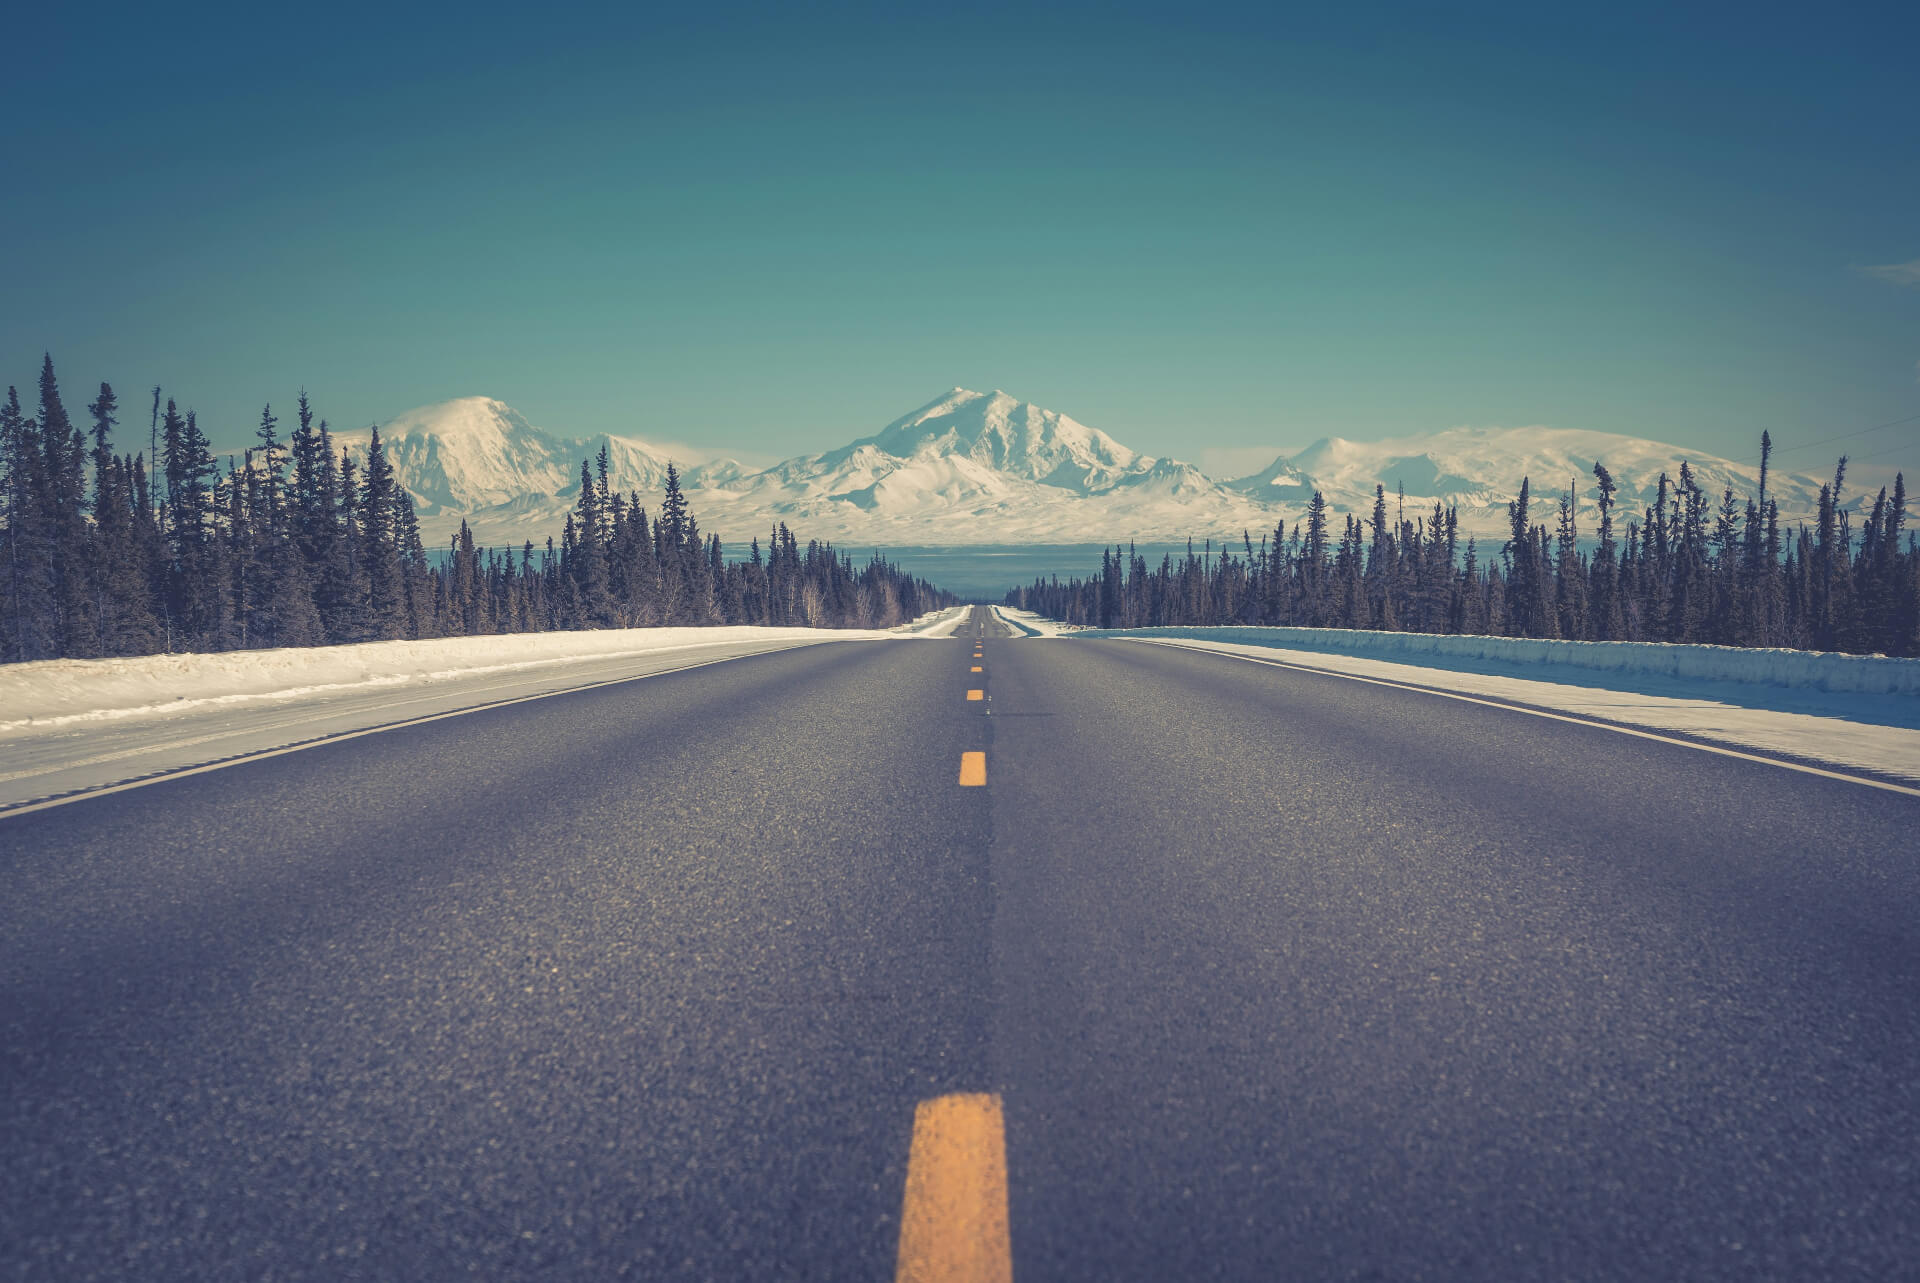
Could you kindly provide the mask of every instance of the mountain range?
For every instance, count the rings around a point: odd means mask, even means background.
[[[1385,485],[1392,503],[1404,489],[1409,516],[1428,513],[1436,502],[1458,507],[1462,531],[1505,538],[1508,505],[1524,476],[1531,478],[1535,521],[1550,521],[1560,492],[1574,486],[1584,531],[1597,527],[1591,465],[1603,461],[1617,482],[1622,525],[1652,502],[1662,471],[1674,477],[1683,458],[1714,502],[1729,485],[1741,503],[1756,490],[1758,466],[1625,435],[1575,429],[1462,427],[1363,444],[1329,436],[1248,476],[1216,481],[1188,462],[1138,453],[1102,431],[998,391],[986,394],[956,388],[874,433],[833,450],[753,470],[727,458],[682,468],[682,485],[703,528],[741,542],[784,520],[801,538],[824,538],[847,547],[1180,541],[1190,536],[1233,539],[1299,519],[1317,489],[1336,513],[1370,513],[1376,483]],[[656,508],[669,463],[662,449],[629,435],[571,436],[538,428],[498,399],[468,396],[407,412],[380,428],[396,477],[412,495],[428,541],[441,542],[465,519],[483,544],[513,544],[557,534],[578,495],[581,462],[607,450],[610,484]],[[1813,514],[1822,478],[1774,467],[1768,485],[1788,526]],[[1885,467],[1850,470],[1844,499],[1857,510],[1894,475]],[[337,438],[357,454],[366,450],[367,432]]]

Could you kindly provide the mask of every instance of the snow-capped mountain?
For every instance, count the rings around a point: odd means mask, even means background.
[[[1249,476],[1222,482],[1177,459],[1143,455],[1090,426],[1000,392],[980,393],[956,388],[876,432],[826,453],[798,456],[757,471],[725,459],[682,469],[683,484],[702,527],[742,541],[783,520],[804,538],[825,538],[844,545],[947,545],[1177,540],[1268,533],[1278,520],[1297,521],[1317,488],[1336,513],[1369,514],[1378,482],[1395,502],[1404,487],[1409,517],[1429,512],[1436,501],[1458,508],[1463,531],[1505,538],[1508,505],[1523,477],[1531,478],[1535,521],[1550,521],[1560,492],[1575,488],[1584,533],[1597,528],[1591,465],[1601,459],[1617,482],[1621,524],[1652,503],[1661,471],[1674,478],[1684,457],[1712,500],[1730,485],[1741,503],[1757,489],[1757,463],[1726,460],[1639,438],[1577,429],[1461,427],[1367,444],[1328,437]],[[624,434],[581,437],[541,430],[498,400],[473,396],[410,411],[381,428],[396,474],[414,497],[428,540],[439,541],[465,518],[483,543],[510,544],[557,534],[576,499],[581,463],[607,448],[613,487],[638,492],[651,510],[664,486],[667,460],[661,449]],[[1768,483],[1787,525],[1812,515],[1822,479],[1775,466]],[[1851,507],[1865,506],[1892,468],[1850,471],[1845,499]],[[340,438],[359,452],[367,441],[363,432]]]
[[[1294,455],[1281,455],[1262,471],[1223,483],[1229,489],[1287,510],[1303,507],[1317,489],[1335,511],[1371,512],[1376,484],[1384,485],[1391,503],[1404,488],[1410,515],[1431,510],[1435,502],[1458,507],[1462,528],[1476,533],[1507,534],[1507,505],[1516,497],[1521,478],[1530,479],[1534,522],[1550,522],[1561,493],[1573,490],[1583,530],[1592,535],[1598,520],[1593,464],[1603,462],[1616,485],[1617,522],[1638,518],[1654,502],[1663,472],[1676,487],[1682,460],[1715,506],[1729,487],[1741,506],[1757,493],[1759,462],[1732,461],[1641,438],[1581,429],[1457,427],[1438,432],[1365,443],[1326,437]],[[1780,468],[1777,461],[1768,476],[1769,495],[1778,502],[1784,524],[1812,517],[1823,478]],[[1873,490],[1892,481],[1891,468],[1851,469],[1842,502],[1852,508],[1870,507]]]
[[[1013,477],[1090,494],[1110,489],[1125,477],[1152,463],[1107,435],[1056,412],[1018,401],[1001,390],[985,395],[959,388],[891,424],[870,440],[873,447],[891,457],[910,458],[932,455],[964,459]]]
[[[610,485],[619,490],[654,494],[664,487],[668,460],[659,450],[638,438],[616,435],[573,437],[540,430],[506,404],[489,397],[464,397],[408,411],[380,427],[382,441],[397,480],[413,497],[424,531],[439,537],[463,520],[516,540],[558,529],[578,494],[581,462],[608,452]],[[366,431],[338,435],[335,441],[363,458],[370,434]],[[740,475],[739,465],[723,460],[712,472],[720,480]]]
[[[874,434],[828,453],[792,458],[762,472],[722,483],[703,475],[695,509],[712,512],[729,527],[760,528],[773,519],[835,540],[899,544],[1096,541],[1096,529],[1153,530],[1153,537],[1196,524],[1209,528],[1265,521],[1259,504],[1220,488],[1188,463],[1139,454],[1094,428],[996,391],[987,395],[957,388]]]

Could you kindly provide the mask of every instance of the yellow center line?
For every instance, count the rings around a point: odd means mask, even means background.
[[[967,701],[981,701],[984,697],[984,692],[980,689],[969,689],[966,694]]]
[[[916,1109],[902,1212],[896,1283],[1011,1283],[1012,1276],[1003,1115],[1000,1096],[981,1092],[944,1095],[920,1103]]]
[[[984,786],[986,782],[986,763],[984,751],[969,751],[962,754],[958,783],[962,786]]]
[[[970,672],[977,673],[984,671],[981,666],[972,666]]]

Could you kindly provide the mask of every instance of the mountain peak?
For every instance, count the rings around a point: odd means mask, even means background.
[[[1000,388],[987,395],[960,387],[887,426],[880,433],[857,444],[869,445],[898,460],[955,459],[1023,479],[1086,494],[1104,492],[1154,462],[1109,437],[1066,416],[1021,400]]]
[[[429,435],[448,440],[493,439],[539,432],[524,417],[503,402],[488,396],[470,396],[456,398],[415,408],[393,417],[381,430],[388,440],[410,435]]]
[[[477,514],[518,504],[541,510],[578,492],[581,461],[593,459],[604,447],[609,457],[609,482],[617,490],[655,491],[662,482],[667,462],[643,442],[627,437],[604,434],[592,437],[563,436],[537,428],[513,408],[491,396],[465,396],[427,405],[398,414],[379,428],[396,478],[414,497],[422,517],[444,512]],[[346,433],[335,439],[357,453],[366,449],[368,433]]]

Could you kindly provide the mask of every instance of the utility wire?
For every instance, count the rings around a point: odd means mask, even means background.
[[[1775,448],[1772,452],[1774,457],[1787,453],[1844,440],[1904,424],[1920,422],[1920,413],[1908,417],[1829,437],[1782,448]],[[1761,456],[1757,453],[1751,456],[1744,456],[1738,461],[1747,462],[1758,461]]]
[[[1908,443],[1884,450],[1878,451],[1873,454],[1849,460],[1850,463],[1857,462],[1864,462],[1884,457],[1899,452],[1907,452],[1920,451],[1920,444]]]

